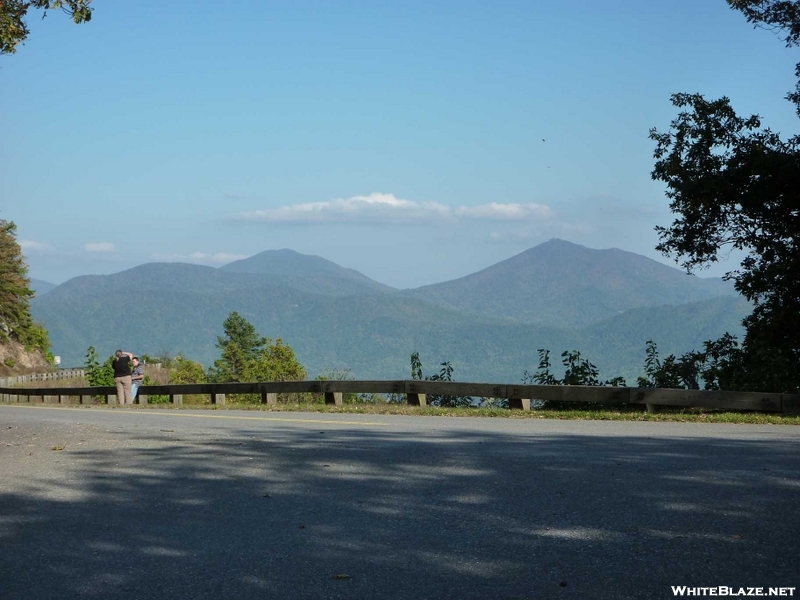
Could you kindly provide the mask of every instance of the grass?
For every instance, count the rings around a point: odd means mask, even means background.
[[[657,413],[647,413],[643,407],[634,406],[621,408],[575,409],[543,409],[527,411],[492,408],[459,408],[419,407],[391,403],[373,404],[354,403],[335,406],[318,403],[290,403],[274,405],[229,402],[224,405],[213,405],[206,403],[188,403],[180,405],[163,404],[125,407],[124,410],[189,410],[196,409],[228,411],[285,412],[312,412],[334,414],[359,414],[458,417],[504,418],[523,419],[598,420],[625,421],[721,423],[791,425],[800,425],[800,414],[789,414],[727,411],[723,410],[661,407]]]

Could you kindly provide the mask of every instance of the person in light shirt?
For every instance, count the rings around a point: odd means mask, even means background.
[[[137,356],[133,356],[132,360],[131,387],[131,392],[132,400],[136,398],[139,387],[142,385],[144,377],[144,368]]]

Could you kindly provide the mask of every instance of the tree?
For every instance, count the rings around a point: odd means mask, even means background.
[[[638,387],[651,388],[680,388],[699,389],[697,378],[699,373],[698,356],[688,353],[679,359],[672,353],[661,362],[656,343],[649,339],[646,343],[645,377],[639,377],[637,382]]]
[[[253,325],[234,310],[223,323],[225,337],[219,336],[216,344],[222,351],[222,357],[215,362],[212,368],[214,380],[227,382],[238,381],[247,381],[247,373],[248,365],[258,357],[269,340],[258,335]]]
[[[20,333],[29,327],[32,322],[29,305],[29,300],[34,296],[34,292],[30,289],[30,281],[27,276],[28,269],[23,257],[20,247],[16,240],[16,224],[0,219],[0,339],[7,340],[11,337],[19,339]]]
[[[34,294],[30,287],[30,281],[27,276],[28,269],[20,247],[16,240],[16,224],[0,219],[0,342],[14,340],[22,344],[28,350],[40,350],[52,364],[53,359],[48,333],[42,325],[34,322],[31,315],[29,303]]]
[[[422,365],[418,352],[413,352],[410,357],[412,379],[417,380],[434,381],[453,382],[452,374],[454,370],[450,362],[446,361],[440,364],[440,372],[431,376],[427,376],[423,378]],[[451,396],[430,394],[426,397],[429,405],[443,407],[468,407],[473,405],[472,398],[468,396]]]
[[[735,288],[755,305],[752,314],[744,320],[746,335],[742,349],[742,365],[748,376],[739,380],[740,389],[796,392],[800,386],[800,269],[800,135],[782,141],[780,134],[761,128],[761,119],[756,115],[745,118],[738,116],[726,97],[710,101],[698,94],[674,94],[671,102],[682,110],[665,133],[652,129],[649,136],[656,142],[653,180],[665,182],[671,209],[677,216],[670,227],[656,227],[660,237],[659,252],[673,256],[688,272],[708,266],[731,249],[746,253],[739,268],[728,272],[725,277],[734,281]],[[727,0],[732,7],[743,12],[750,22],[774,28],[785,33],[787,46],[800,44],[800,1],[756,0]],[[786,97],[800,108],[800,88]]]
[[[669,388],[700,389],[701,379],[706,390],[738,390],[744,388],[743,382],[747,376],[744,366],[744,354],[735,337],[727,333],[717,340],[704,342],[702,351],[693,351],[685,353],[679,357],[671,354],[661,361],[655,341],[648,340],[646,346],[645,377],[638,377],[638,387],[655,388]]]
[[[85,368],[85,377],[89,386],[107,386],[112,387],[115,385],[113,364],[114,356],[110,356],[102,365],[99,364],[97,352],[94,346],[90,346],[87,350]]]
[[[565,368],[563,379],[557,379],[551,372],[552,365],[550,359],[550,351],[546,349],[538,349],[539,362],[537,371],[533,373],[525,371],[522,380],[523,384],[548,385],[569,385],[600,386],[607,385],[624,387],[626,383],[624,377],[615,377],[604,382],[600,381],[598,368],[587,359],[582,358],[580,352],[576,350],[561,352],[562,364]]]
[[[32,8],[43,10],[43,18],[47,15],[47,11],[59,9],[69,15],[76,24],[90,21],[92,16],[92,8],[88,6],[92,0],[0,0],[0,54],[11,54],[16,52],[18,45],[24,42],[29,34],[29,30],[25,21],[28,11]]]
[[[743,13],[748,21],[758,27],[762,27],[775,32],[779,35],[785,35],[786,48],[800,45],[800,2],[793,0],[727,0],[728,4],[734,9]],[[787,94],[786,99],[795,104],[800,117],[800,63],[797,63],[795,73],[798,79],[795,90]]]
[[[209,377],[214,382],[293,381],[306,379],[306,371],[297,359],[293,349],[279,338],[274,341],[260,336],[253,325],[236,312],[232,312],[224,323],[225,337],[219,337],[217,345],[222,351],[222,355],[210,370]],[[256,400],[258,396],[245,396],[243,401]]]
[[[550,351],[546,349],[538,349],[539,360],[537,372],[532,374],[525,370],[523,377],[522,382],[527,384],[546,385],[560,385],[561,381],[557,379],[552,375],[551,370]]]
[[[170,373],[170,383],[179,384],[190,384],[205,383],[207,380],[206,372],[202,364],[184,357],[179,354],[173,362],[173,366]]]
[[[297,359],[293,349],[288,344],[284,344],[281,338],[277,338],[274,342],[267,337],[265,347],[253,359],[248,362],[247,373],[248,381],[296,381],[305,379],[307,372]]]

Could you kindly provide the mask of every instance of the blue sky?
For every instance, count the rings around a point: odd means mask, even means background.
[[[676,113],[668,98],[673,92],[700,92],[710,97],[729,96],[739,113],[760,113],[766,125],[785,134],[797,133],[797,119],[784,94],[794,87],[794,64],[800,59],[772,33],[752,27],[723,0],[640,0],[504,2],[175,2],[95,0],[93,22],[78,27],[58,12],[30,15],[31,36],[15,55],[0,56],[0,217],[15,221],[32,277],[58,283],[77,275],[111,273],[150,261],[183,261],[215,266],[265,250],[284,248],[322,256],[396,287],[412,287],[466,275],[556,236],[594,248],[617,247],[669,262],[655,252],[654,226],[671,222],[663,187],[649,178],[653,163],[649,127],[665,130]],[[707,273],[716,275],[736,265],[730,261]]]

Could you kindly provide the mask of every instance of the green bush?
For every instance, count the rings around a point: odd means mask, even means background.
[[[98,356],[94,346],[90,346],[87,350],[85,368],[85,375],[88,385],[93,387],[100,386],[115,386],[113,364],[114,356],[110,356],[101,366],[98,362]]]

